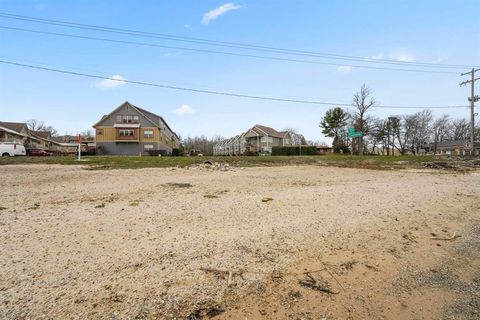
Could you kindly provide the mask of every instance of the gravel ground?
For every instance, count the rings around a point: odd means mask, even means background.
[[[211,169],[201,168],[90,171],[81,167],[52,165],[0,166],[0,318],[5,319],[127,319],[210,318],[253,319],[386,318],[403,319],[474,318],[479,292],[479,257],[477,229],[471,228],[480,221],[480,172],[464,174],[430,170],[380,171],[307,166]],[[449,237],[455,230],[460,237],[450,240],[432,240],[430,236]]]

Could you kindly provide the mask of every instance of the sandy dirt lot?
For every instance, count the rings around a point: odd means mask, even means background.
[[[7,319],[397,319],[479,319],[480,312],[480,172],[461,173],[427,170],[380,171],[312,166],[233,168],[227,171],[215,171],[202,168],[117,170],[94,171],[74,166],[44,165],[0,166],[0,319]],[[271,201],[261,202],[267,196]]]

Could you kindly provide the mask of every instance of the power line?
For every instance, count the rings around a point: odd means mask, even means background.
[[[350,104],[344,103],[327,102],[310,100],[292,99],[264,96],[250,95],[231,92],[225,92],[199,89],[169,85],[140,81],[115,79],[115,78],[108,77],[97,75],[58,69],[44,67],[36,65],[26,64],[9,61],[0,60],[0,63],[22,67],[47,71],[78,76],[98,79],[107,80],[146,86],[177,90],[216,95],[243,98],[274,101],[317,105],[322,105],[341,106],[350,107],[354,105]],[[427,109],[441,109],[464,108],[467,106],[400,106],[378,105],[374,108],[387,108],[410,109],[416,109],[420,108]]]
[[[122,34],[145,37],[154,38],[172,41],[180,41],[205,45],[226,47],[249,50],[261,51],[293,55],[298,55],[323,58],[328,59],[335,59],[385,64],[407,65],[418,67],[443,68],[469,68],[473,65],[464,65],[436,63],[400,61],[389,59],[377,59],[346,55],[319,52],[302,50],[282,48],[249,44],[234,42],[222,41],[199,38],[180,36],[162,33],[150,32],[136,30],[77,23],[59,20],[48,19],[12,14],[5,12],[0,12],[0,18],[13,19],[43,24],[60,26],[80,29]]]
[[[344,64],[296,59],[267,56],[218,51],[203,49],[199,49],[186,47],[170,46],[151,43],[103,38],[78,35],[44,31],[21,28],[2,26],[0,24],[0,29],[26,32],[73,38],[123,44],[144,46],[164,48],[189,51],[204,53],[244,57],[268,60],[272,60],[292,62],[325,65],[336,66],[341,67],[346,65]],[[446,74],[458,74],[457,72],[451,71],[423,70],[396,68],[382,67],[359,65],[349,65],[349,67],[378,70],[385,70],[406,72],[423,73]]]

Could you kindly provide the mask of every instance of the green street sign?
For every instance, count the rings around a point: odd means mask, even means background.
[[[363,132],[356,132],[354,128],[348,128],[348,135],[350,138],[361,137],[363,136]]]

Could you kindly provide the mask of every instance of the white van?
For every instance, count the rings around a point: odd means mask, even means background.
[[[24,156],[26,155],[26,151],[24,146],[20,144],[12,143],[0,143],[0,156],[4,157],[13,156]]]

